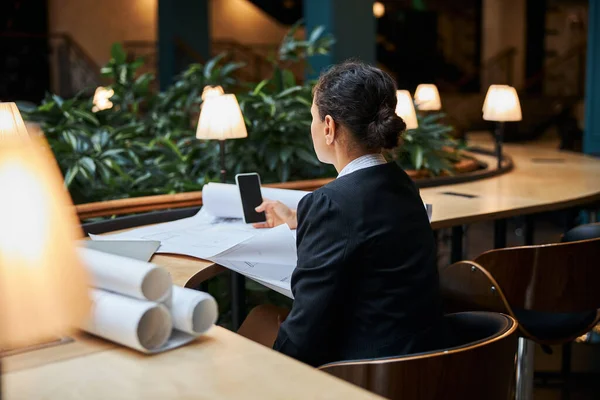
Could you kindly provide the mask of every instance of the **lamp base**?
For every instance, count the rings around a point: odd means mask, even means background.
[[[495,139],[496,145],[495,150],[497,161],[497,167],[499,170],[502,166],[502,149],[504,130],[504,122],[497,122],[495,132]]]
[[[245,293],[245,277],[235,271],[231,271],[230,287],[231,293],[231,304],[232,326],[232,330],[235,331],[240,327],[245,317],[246,300]],[[225,143],[225,140],[219,140],[221,172],[220,170],[221,183],[226,183]]]

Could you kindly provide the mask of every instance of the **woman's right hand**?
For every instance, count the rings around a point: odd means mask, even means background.
[[[291,209],[279,201],[273,201],[265,199],[261,205],[256,208],[256,212],[265,212],[267,221],[263,223],[257,223],[252,225],[256,228],[271,228],[287,223],[290,229],[296,229],[297,225],[297,220],[296,211]]]

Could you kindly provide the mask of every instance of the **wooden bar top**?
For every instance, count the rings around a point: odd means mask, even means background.
[[[377,396],[258,344],[220,327],[213,327],[208,333],[187,346],[156,355],[148,356],[87,335],[77,336],[75,342],[3,358],[3,395],[8,399],[112,400],[121,399],[167,400],[172,399],[341,399],[379,399]]]

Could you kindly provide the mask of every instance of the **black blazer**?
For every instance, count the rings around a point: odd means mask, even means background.
[[[274,349],[309,364],[316,366],[335,361],[402,355],[431,349],[442,317],[434,238],[424,205],[414,184],[404,171],[393,162],[359,170],[339,178],[303,198],[298,207],[297,247],[298,263],[290,281],[294,300],[291,312],[280,328]]]

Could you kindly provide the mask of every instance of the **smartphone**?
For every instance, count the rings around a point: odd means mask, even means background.
[[[256,212],[255,208],[262,204],[263,200],[261,192],[261,187],[260,176],[256,173],[245,173],[243,174],[237,174],[235,177],[241,198],[245,223],[255,223],[266,222],[266,216],[264,212]]]

